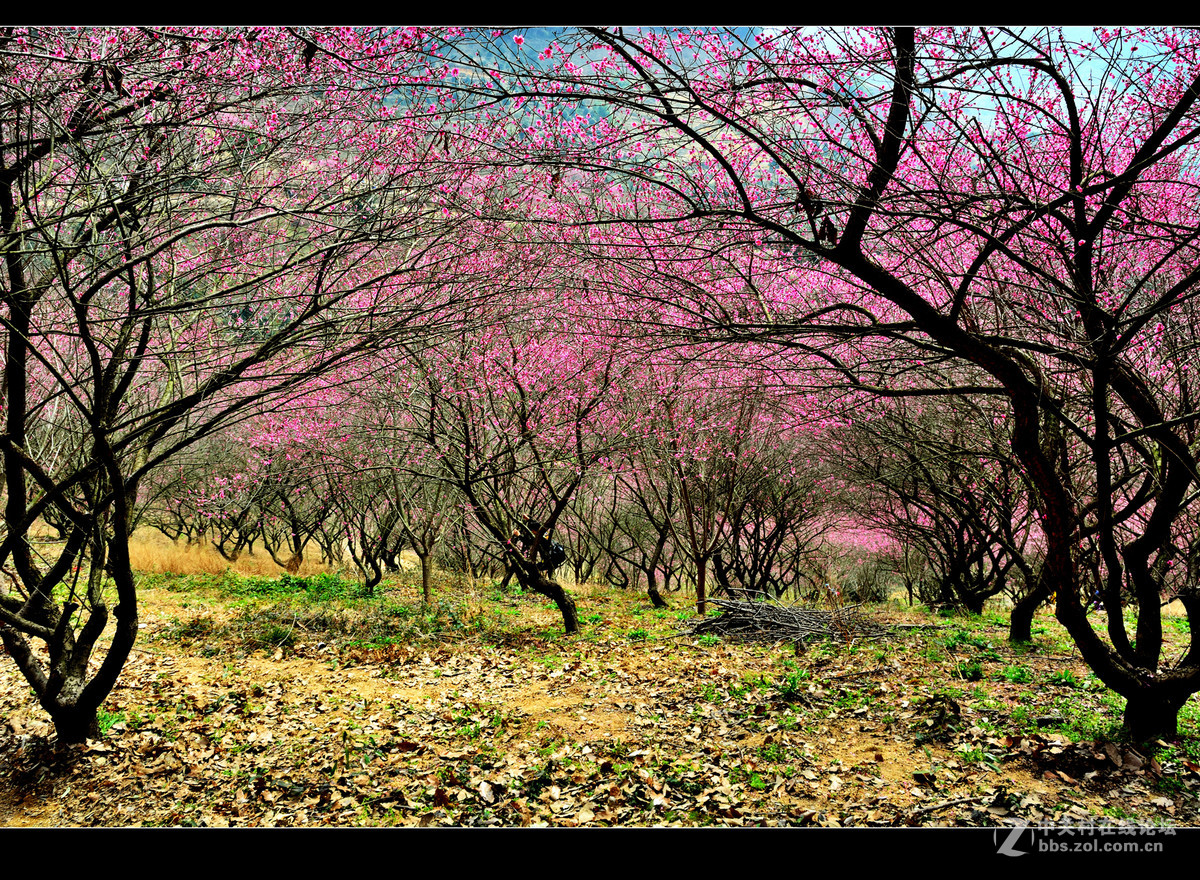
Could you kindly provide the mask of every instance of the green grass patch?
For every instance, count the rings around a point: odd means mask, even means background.
[[[971,661],[958,664],[955,670],[956,677],[966,681],[980,681],[983,677],[983,669],[980,661]]]
[[[337,575],[323,572],[307,578],[284,573],[277,578],[254,576],[241,576],[229,571],[218,586],[220,590],[229,595],[268,598],[300,598],[312,602],[356,599],[363,596],[361,587],[357,582],[347,581]]]
[[[776,680],[773,685],[774,693],[780,699],[790,703],[802,698],[807,689],[810,676],[806,671],[795,671],[787,673]]]
[[[1029,667],[1018,665],[1005,666],[999,675],[1001,679],[1010,683],[1021,684],[1031,683],[1033,680],[1033,672]]]
[[[1072,670],[1068,669],[1053,674],[1048,678],[1049,683],[1065,687],[1078,688],[1083,687],[1083,682],[1078,679]]]

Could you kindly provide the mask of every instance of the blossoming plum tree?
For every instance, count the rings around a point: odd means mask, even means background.
[[[276,29],[35,29],[0,28],[0,344],[2,348],[4,530],[0,543],[0,637],[65,742],[79,741],[96,729],[96,710],[115,683],[138,631],[137,592],[127,545],[140,483],[149,471],[178,451],[333,368],[406,337],[415,341],[435,318],[470,306],[437,299],[453,251],[440,237],[457,220],[445,210],[439,188],[453,185],[423,172],[430,141],[403,125],[403,110],[390,101],[411,50],[411,32],[330,30],[310,33]],[[54,549],[30,539],[40,520],[62,523],[65,540]]]
[[[1127,699],[1126,724],[1138,738],[1173,732],[1179,707],[1200,685],[1200,592],[1192,579],[1197,473],[1195,361],[1196,293],[1200,286],[1200,106],[1200,39],[1195,32],[1161,28],[1097,30],[1082,42],[1054,29],[932,28],[629,31],[585,28],[566,32],[539,54],[504,31],[445,43],[442,55],[462,72],[452,85],[462,128],[503,140],[501,169],[546,203],[571,203],[571,237],[584,227],[609,250],[621,246],[623,266],[654,321],[695,338],[776,345],[778,367],[831,378],[828,384],[886,396],[989,395],[1004,404],[1012,454],[1024,470],[1045,539],[1044,576],[1056,595],[1056,613],[1099,678]],[[1179,597],[1193,622],[1191,646],[1176,663],[1164,658],[1160,605]],[[1108,622],[1098,629],[1084,611],[1085,576],[1076,548],[1093,544]],[[711,265],[738,266],[743,285],[723,286]],[[479,211],[514,211],[512,204],[480,206]],[[1130,633],[1123,614],[1131,605],[1137,621]]]
[[[553,600],[562,614],[566,633],[576,632],[579,624],[574,600],[540,563],[541,541],[553,529],[580,485],[605,457],[619,435],[620,413],[613,400],[619,385],[615,380],[622,364],[594,322],[568,328],[553,301],[531,303],[522,311],[452,340],[411,360],[407,373],[398,371],[392,410],[404,414],[413,441],[425,450],[417,457],[425,463],[421,476],[448,484],[461,496],[473,519],[522,586]],[[536,536],[523,533],[531,519],[543,530]]]

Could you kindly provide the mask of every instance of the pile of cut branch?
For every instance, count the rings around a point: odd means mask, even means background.
[[[848,606],[831,611],[787,606],[765,601],[760,602],[711,599],[710,603],[721,609],[719,616],[695,618],[685,623],[686,633],[695,636],[710,634],[733,640],[778,642],[789,641],[799,643],[824,638],[830,638],[845,642],[858,638],[872,638],[886,635],[886,630],[866,617],[859,609],[859,605]]]

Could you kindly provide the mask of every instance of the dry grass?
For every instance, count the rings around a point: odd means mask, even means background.
[[[174,542],[158,531],[151,529],[140,529],[133,537],[130,547],[131,562],[134,570],[149,573],[172,573],[181,575],[202,574],[219,574],[229,569],[243,575],[275,577],[285,572],[260,546],[253,555],[244,553],[233,563],[228,562],[210,544],[188,545],[183,542]],[[319,563],[319,550],[312,546],[297,574],[306,577],[330,569]]]

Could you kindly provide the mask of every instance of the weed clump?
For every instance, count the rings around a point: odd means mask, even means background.
[[[949,742],[962,726],[960,703],[949,694],[939,693],[918,702],[915,706],[924,717],[918,724],[918,730],[914,741],[918,744],[934,741]]]
[[[978,661],[972,661],[959,664],[956,668],[955,673],[957,677],[965,681],[969,681],[973,682],[980,681],[983,677],[983,671],[982,664]]]

